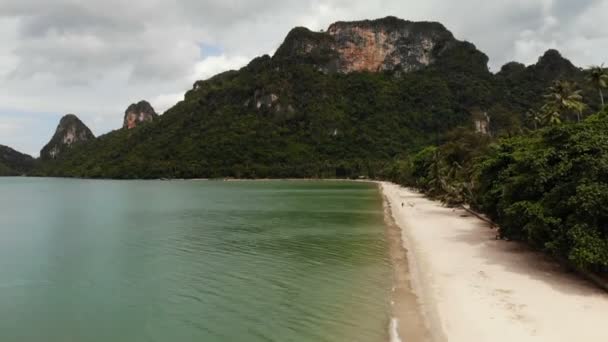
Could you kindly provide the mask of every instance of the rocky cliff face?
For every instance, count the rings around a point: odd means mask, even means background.
[[[390,17],[375,21],[339,22],[329,26],[328,33],[335,39],[335,49],[339,55],[338,69],[342,72],[365,71],[373,72],[391,70],[400,67],[405,71],[413,71],[429,65],[434,62],[438,55],[455,43],[455,38],[444,26],[438,23],[422,22],[412,22]]]
[[[49,143],[41,150],[40,155],[41,159],[45,160],[54,159],[62,153],[64,152],[75,144],[94,139],[95,137],[89,128],[74,114],[68,114],[61,119],[55,133]]]
[[[142,123],[154,121],[158,116],[158,115],[150,104],[146,101],[142,101],[130,105],[125,112],[123,123],[123,129],[132,129],[136,127]]]
[[[406,72],[418,70],[432,64],[446,51],[462,42],[455,39],[451,32],[439,23],[429,22],[414,22],[402,20],[394,17],[388,17],[383,19],[348,22],[338,22],[331,25],[326,33],[312,32],[304,28],[297,28],[291,31],[282,46],[278,49],[274,58],[280,60],[297,58],[302,62],[311,62],[317,64],[322,70],[330,72],[334,71],[345,73],[366,71],[371,72],[389,71],[399,69]]]

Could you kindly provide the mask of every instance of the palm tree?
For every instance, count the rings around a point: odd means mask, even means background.
[[[468,183],[462,179],[465,177],[463,167],[457,162],[453,162],[452,165],[447,168],[445,177],[441,181],[443,193],[439,199],[445,204],[452,207],[464,204],[469,197],[469,191]]]
[[[603,92],[603,89],[608,88],[608,71],[605,69],[603,64],[599,66],[592,66],[590,69],[590,73],[588,77],[588,81],[595,87],[597,88],[600,96],[601,104],[602,111],[605,107],[605,104]]]
[[[561,124],[562,120],[561,119],[561,114],[559,110],[553,106],[549,104],[545,104],[542,108],[542,119],[546,125],[556,125]]]
[[[526,114],[528,121],[532,123],[534,127],[534,130],[537,130],[538,126],[538,125],[542,124],[543,118],[543,117],[542,113],[537,110],[533,109],[531,109]]]
[[[570,111],[575,111],[579,122],[580,122],[582,113],[584,107],[583,98],[581,94],[582,90],[578,89],[576,83],[568,81],[555,81],[549,89],[549,92],[545,96],[546,101],[545,106],[543,106],[545,114],[549,116],[555,124],[555,116],[559,117],[561,123],[561,115]]]
[[[581,102],[577,103],[575,103],[572,108],[576,113],[577,117],[577,121],[580,122],[584,111],[587,107],[587,106],[585,103]]]
[[[438,149],[433,152],[433,156],[429,167],[429,178],[428,182],[429,192],[431,195],[435,195],[441,192],[442,188],[442,185],[444,181],[444,177],[445,169],[443,160]]]

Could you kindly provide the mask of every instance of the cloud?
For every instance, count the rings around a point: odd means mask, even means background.
[[[252,58],[245,57],[241,56],[237,56],[231,57],[224,55],[218,56],[212,56],[204,59],[196,64],[195,69],[194,80],[203,80],[211,77],[223,71],[233,69],[238,69],[246,65]]]
[[[3,142],[0,144],[7,145],[4,140],[10,141],[13,144],[7,144],[11,147],[18,146],[20,152],[26,153],[33,156],[37,156],[41,148],[50,138],[53,133],[48,130],[49,126],[54,128],[58,124],[59,117],[47,113],[27,112],[6,112],[0,109],[0,137],[2,137]]]
[[[445,0],[382,0],[374,1],[352,0],[177,0],[173,1],[155,0],[91,0],[85,1],[63,0],[1,0],[0,5],[0,85],[0,122],[10,113],[41,120],[35,113],[51,113],[54,119],[68,112],[75,112],[97,133],[103,133],[120,126],[126,105],[146,98],[161,112],[183,97],[183,93],[198,79],[204,79],[224,70],[241,67],[254,57],[274,51],[293,26],[306,26],[315,30],[327,28],[333,21],[383,17],[392,15],[412,20],[431,20],[443,22],[458,38],[471,41],[489,55],[492,69],[497,70],[503,64],[513,59],[532,64],[546,48],[557,48],[579,65],[600,64],[608,53],[608,26],[604,25],[608,16],[608,0],[489,0],[481,2],[474,0],[449,1]],[[16,138],[5,125],[0,132],[0,143],[31,149],[32,144]],[[56,125],[46,123],[49,137]]]
[[[225,55],[220,55],[218,56],[210,56],[200,61],[194,66],[194,70],[189,79],[192,84],[197,80],[205,80],[221,72],[228,70],[236,70],[246,65],[251,59],[251,57],[237,56],[233,57],[229,57]],[[185,91],[180,91],[180,92],[165,94],[161,94],[152,99],[151,103],[158,113],[162,113],[168,109],[179,101],[183,100]]]

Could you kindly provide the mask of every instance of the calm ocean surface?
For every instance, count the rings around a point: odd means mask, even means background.
[[[381,198],[375,185],[362,183],[295,181],[243,182],[193,181],[108,181],[20,178],[0,178],[0,341],[247,341],[387,341],[390,316],[391,265],[387,250]]]

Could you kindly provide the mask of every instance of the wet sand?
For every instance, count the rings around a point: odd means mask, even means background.
[[[418,298],[413,288],[413,284],[408,262],[406,249],[401,236],[401,230],[394,220],[388,199],[383,194],[385,224],[390,256],[393,267],[393,284],[391,303],[391,320],[389,329],[391,342],[423,341],[432,341],[430,328],[425,317]]]

